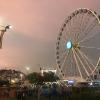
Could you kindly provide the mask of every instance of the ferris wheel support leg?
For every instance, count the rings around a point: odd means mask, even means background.
[[[93,65],[91,60],[81,51],[81,54],[82,52],[85,57],[94,68],[96,67]]]
[[[78,48],[78,51],[86,63],[92,73],[92,70],[88,62],[84,56]]]
[[[100,63],[100,56],[97,62],[96,66],[92,73],[93,74],[96,70]]]
[[[80,75],[81,79],[83,79],[83,77],[78,64],[76,56],[74,52],[73,47],[72,50],[74,57],[76,64],[77,67]]]
[[[88,77],[89,75],[89,74],[86,68],[85,67],[85,66],[81,60],[79,56],[75,50],[75,53],[83,67]]]

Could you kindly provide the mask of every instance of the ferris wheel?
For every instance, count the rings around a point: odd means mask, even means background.
[[[86,80],[92,76],[95,72],[98,66],[96,65],[100,55],[100,43],[99,45],[100,37],[100,22],[99,17],[96,12],[85,8],[79,9],[74,11],[71,15],[66,18],[64,24],[63,24],[61,29],[57,38],[56,48],[56,52],[57,68],[60,72],[63,78],[70,79]]]

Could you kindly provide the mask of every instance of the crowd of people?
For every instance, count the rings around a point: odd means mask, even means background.
[[[37,99],[40,100],[40,98],[45,97],[49,98],[54,97],[56,97],[61,96],[59,97],[63,96],[61,97],[67,96],[67,97],[71,96],[72,92],[72,91],[71,87],[64,86],[56,84],[51,84],[53,85],[49,84],[48,85],[44,84],[46,85],[40,85],[33,87],[21,87],[17,89],[16,94],[16,98],[19,100],[24,100],[28,97],[31,96],[39,98]]]
[[[49,100],[47,99],[52,100],[56,100],[53,98],[63,98],[60,100],[64,100],[64,98],[69,98],[73,96],[73,94],[78,93],[76,94],[81,94],[79,93],[84,92],[84,89],[86,89],[85,92],[87,92],[91,89],[94,89],[90,87],[79,87],[79,86],[77,87],[69,86],[65,84],[65,85],[54,83],[50,82],[52,83],[48,83],[43,85],[44,84],[40,85],[31,85],[33,84],[26,86],[28,85],[24,86],[20,85],[20,86],[14,88],[13,86],[13,88],[9,87],[5,88],[1,88],[0,90],[3,90],[0,92],[0,96],[0,100],[4,100],[5,99],[1,99],[2,98],[7,98],[6,100],[10,100],[11,99],[8,99],[13,97],[17,99],[18,100],[29,100],[31,99],[27,99],[31,97],[31,98],[35,98],[35,100]]]

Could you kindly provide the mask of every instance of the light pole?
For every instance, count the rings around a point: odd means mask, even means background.
[[[1,28],[2,26],[2,29],[0,31],[0,50],[2,47],[2,42],[4,33],[8,30],[6,29],[11,29],[13,27],[11,25],[3,26],[0,25]]]
[[[20,74],[21,82],[23,78],[23,74]]]
[[[23,79],[23,74],[22,73],[20,75],[21,81],[20,81],[22,85]]]

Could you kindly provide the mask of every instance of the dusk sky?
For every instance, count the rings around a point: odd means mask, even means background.
[[[1,25],[5,25],[9,24],[13,26],[13,29],[6,32],[3,39],[3,47],[0,51],[0,67],[3,68],[12,68],[12,67],[20,70],[25,71],[25,66],[29,66],[32,70],[33,71],[39,71],[39,67],[42,66],[46,67],[47,66],[49,67],[56,66],[56,39],[59,32],[60,28],[63,23],[65,18],[76,9],[81,8],[88,8],[94,10],[98,13],[100,13],[100,0],[0,0],[0,23]]]

